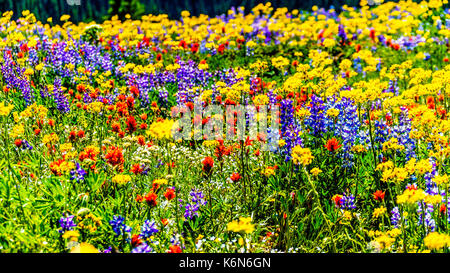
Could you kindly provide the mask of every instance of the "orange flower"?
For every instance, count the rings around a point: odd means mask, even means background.
[[[208,176],[212,171],[212,170],[214,163],[214,159],[210,157],[206,157],[202,162],[203,166],[202,169]]]
[[[338,140],[336,138],[332,138],[327,141],[326,145],[323,146],[328,150],[328,151],[333,152],[337,151],[343,145],[340,145]]]
[[[143,170],[139,164],[137,163],[138,164],[134,164],[130,170],[130,172],[134,173],[135,175],[139,174],[143,172]]]
[[[127,124],[127,130],[131,135],[135,130],[136,132],[137,126],[137,124],[135,119],[134,116],[128,116],[126,124]]]
[[[168,253],[182,253],[182,248],[181,250],[180,246],[176,245],[173,245],[169,247],[169,249]]]
[[[240,174],[238,173],[233,173],[230,178],[233,182],[238,182],[241,178]]]
[[[383,200],[385,196],[385,192],[383,192],[379,190],[377,190],[373,195],[374,199],[378,201],[382,201]]]
[[[164,194],[164,195],[168,201],[173,200],[171,199],[175,198],[175,190],[172,188],[167,188],[165,193]]]
[[[144,197],[146,202],[149,206],[153,207],[157,205],[157,196],[154,192],[150,192]]]
[[[122,152],[122,148],[121,148],[113,146],[109,148],[108,152],[105,156],[105,159],[108,161],[106,162],[112,165],[112,166],[121,165],[124,163],[124,158]]]

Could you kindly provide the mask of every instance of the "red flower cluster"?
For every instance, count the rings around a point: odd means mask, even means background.
[[[121,165],[124,163],[124,158],[122,152],[122,148],[121,148],[113,146],[109,148],[108,152],[105,156],[105,159],[108,161],[106,162],[112,165],[112,166]]]
[[[210,157],[206,157],[202,162],[203,166],[202,168],[203,172],[207,174],[208,176],[212,171],[212,170],[214,163],[214,159]]]

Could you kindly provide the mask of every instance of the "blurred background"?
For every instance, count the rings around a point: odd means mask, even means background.
[[[346,4],[350,6],[358,6],[360,0],[274,0],[270,1],[266,0],[219,0],[215,1],[209,0],[0,0],[0,11],[3,12],[13,10],[15,19],[19,18],[23,10],[28,10],[35,14],[38,20],[45,22],[48,17],[53,17],[54,23],[58,23],[61,15],[66,14],[71,15],[71,22],[88,22],[93,21],[100,22],[116,14],[123,19],[126,13],[131,15],[133,19],[137,19],[144,14],[168,14],[169,18],[174,19],[179,19],[181,11],[186,10],[190,11],[191,15],[206,14],[210,16],[220,15],[227,12],[231,7],[236,7],[243,6],[247,14],[250,10],[259,3],[271,2],[273,8],[286,7],[290,10],[297,9],[309,10],[314,5],[326,8],[334,7],[338,10],[342,5]]]

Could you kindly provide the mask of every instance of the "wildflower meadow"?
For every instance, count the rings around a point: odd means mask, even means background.
[[[450,242],[449,188],[450,126],[449,114],[450,100],[450,13],[447,0],[383,2],[362,0],[358,7],[342,6],[339,10],[314,7],[310,10],[273,8],[270,3],[260,4],[249,10],[234,7],[225,14],[211,17],[206,15],[194,16],[184,10],[176,21],[164,14],[143,16],[138,20],[113,18],[100,22],[72,23],[69,15],[40,22],[26,9],[20,15],[3,12],[0,24],[0,252],[188,253],[381,253],[449,252]]]

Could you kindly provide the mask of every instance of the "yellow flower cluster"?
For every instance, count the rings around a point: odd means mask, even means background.
[[[391,139],[383,143],[383,151],[387,151],[388,150],[393,151],[397,151],[397,150],[401,151],[405,149],[406,148],[402,145],[398,144],[398,139],[396,138],[391,138]]]
[[[407,188],[402,194],[397,196],[397,203],[400,204],[413,204],[417,203],[417,202],[425,199],[426,195],[425,191],[424,191],[421,189],[417,189],[417,190]]]
[[[300,164],[306,166],[312,163],[312,161],[314,158],[309,148],[304,148],[299,145],[296,145],[292,150],[292,155],[291,153],[292,159],[294,164]]]
[[[119,185],[123,185],[131,181],[131,177],[130,175],[126,175],[118,174],[119,175],[115,175],[112,179],[112,182]]]
[[[269,97],[268,99],[267,95],[261,94],[262,95],[257,95],[253,100],[253,101],[256,106],[267,105],[269,102]]]
[[[424,244],[428,249],[435,250],[439,250],[450,245],[450,236],[446,234],[441,234],[437,232],[430,232],[424,239]]]
[[[235,232],[239,232],[252,233],[255,229],[254,224],[251,224],[251,217],[240,217],[238,221],[235,220],[227,224],[227,230],[230,231]]]
[[[386,213],[387,209],[383,206],[382,207],[374,209],[373,216],[373,218],[378,218]]]
[[[53,143],[53,144],[59,141],[59,138],[57,134],[53,133],[45,135],[44,136],[43,138],[42,141],[44,144]]]
[[[11,105],[7,106],[3,104],[5,103],[1,102],[0,103],[0,116],[5,116],[9,115],[9,114],[14,107],[14,105]]]
[[[172,128],[175,122],[172,120],[166,119],[164,120],[155,122],[150,125],[148,130],[147,131],[147,135],[149,135],[153,138],[159,140],[167,140],[172,138]]]
[[[156,179],[152,182],[155,184],[161,185],[165,185],[168,184],[168,180],[163,178],[161,179]]]

